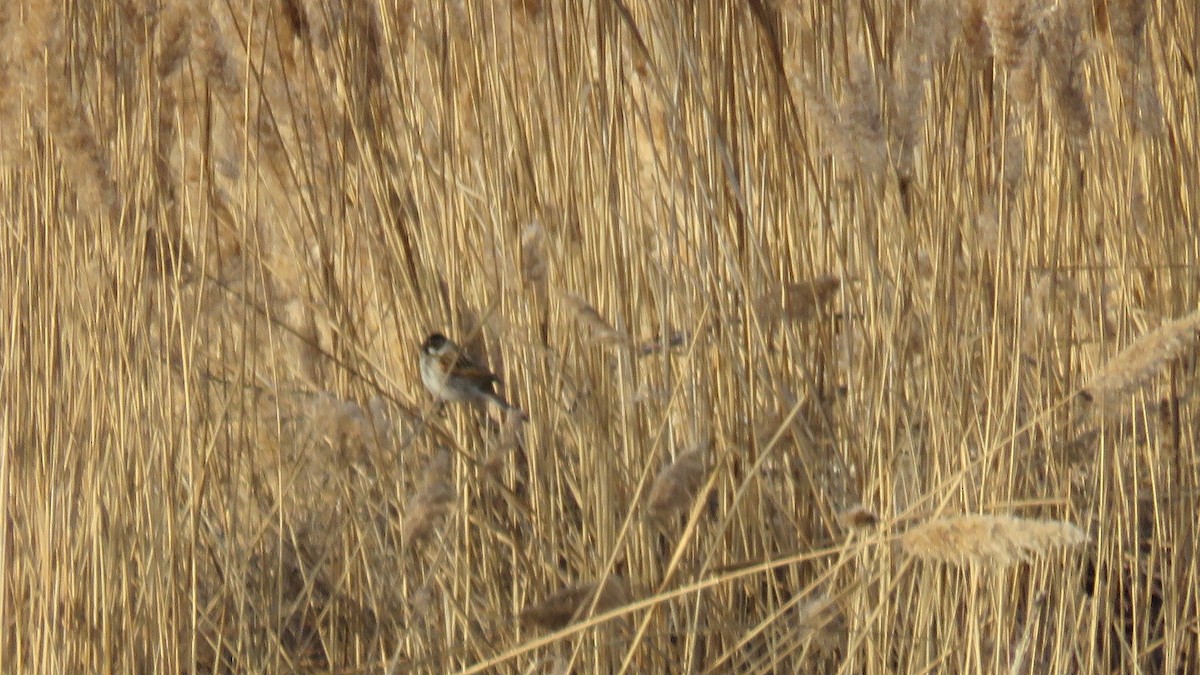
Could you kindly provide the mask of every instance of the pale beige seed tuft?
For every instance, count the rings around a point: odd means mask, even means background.
[[[422,482],[406,507],[401,533],[405,546],[411,546],[424,540],[432,534],[440,524],[455,499],[455,492],[451,475],[451,457],[448,451],[443,450],[433,457],[425,470]]]
[[[167,78],[177,72],[189,53],[191,46],[191,24],[187,5],[181,0],[168,3],[163,7],[156,27],[156,33],[158,53],[157,71],[160,78]]]
[[[799,636],[807,641],[820,652],[830,652],[839,648],[844,642],[847,636],[847,625],[844,614],[835,599],[824,594],[820,594],[808,601],[797,606],[794,612],[795,619],[793,624]]]
[[[1089,49],[1085,33],[1085,23],[1084,10],[1077,0],[1060,3],[1048,9],[1043,18],[1040,34],[1045,47],[1045,61],[1048,80],[1067,135],[1074,143],[1081,144],[1086,140],[1092,126],[1092,117],[1089,100],[1085,90],[1083,67]]]
[[[962,10],[962,16],[961,21],[963,42],[966,49],[966,59],[973,69],[981,68],[986,62],[990,51],[990,37],[985,15],[985,0],[965,0]]]
[[[649,491],[646,506],[648,514],[653,518],[661,519],[688,509],[691,505],[696,493],[704,479],[708,449],[706,442],[684,453],[659,473]]]
[[[1111,359],[1089,379],[1083,390],[1083,396],[1102,407],[1111,407],[1146,384],[1167,364],[1179,356],[1192,342],[1200,328],[1200,310],[1181,318],[1167,323],[1139,338]]]
[[[916,558],[957,564],[974,563],[1003,566],[1022,561],[1027,561],[1054,548],[1075,546],[1089,541],[1086,534],[1072,523],[1061,521],[1025,519],[1006,516],[964,515],[931,521],[908,530],[900,538],[901,547]]]
[[[595,582],[575,585],[562,590],[537,603],[526,606],[519,615],[519,619],[522,623],[529,624],[552,630],[563,628],[591,606],[592,601],[596,598],[595,614],[601,614],[617,607],[627,604],[630,600],[630,593],[627,583],[619,577],[610,577],[602,586]],[[596,599],[598,586],[600,596]]]
[[[989,0],[984,17],[990,36],[994,56],[1008,71],[1016,70],[1026,61],[1030,40],[1034,32],[1034,25],[1031,8],[1027,4],[1028,0]]]
[[[564,293],[562,297],[563,301],[572,311],[577,321],[590,331],[592,340],[602,344],[626,344],[629,340],[625,334],[617,330],[593,307],[581,297],[572,293]]]
[[[546,253],[546,236],[545,229],[539,221],[533,221],[526,225],[522,232],[520,243],[520,261],[523,284],[527,287],[540,287],[546,279],[548,267]]]

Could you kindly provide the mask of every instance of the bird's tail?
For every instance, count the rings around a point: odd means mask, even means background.
[[[507,414],[516,414],[524,421],[529,421],[528,415],[521,409],[508,403],[503,397],[496,393],[488,392],[487,397],[489,400]]]

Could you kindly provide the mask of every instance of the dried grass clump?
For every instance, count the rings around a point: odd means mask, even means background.
[[[1190,346],[1200,327],[1200,310],[1181,318],[1167,323],[1139,338],[1111,359],[1089,379],[1082,392],[1083,397],[1101,407],[1110,407],[1139,389],[1151,380],[1166,364],[1172,361]]]
[[[682,454],[660,472],[649,490],[646,505],[648,515],[656,519],[664,519],[689,508],[704,478],[708,447],[707,442]]]
[[[602,586],[595,582],[576,585],[562,590],[537,603],[525,607],[519,615],[519,620],[525,624],[530,624],[551,630],[558,630],[568,625],[590,606],[595,598],[595,607],[594,614],[600,614],[629,603],[631,597],[628,585],[622,578],[614,576],[607,579]]]
[[[840,279],[833,275],[823,275],[813,279],[784,285],[763,294],[756,300],[755,307],[759,315],[765,322],[786,321],[800,322],[810,320],[818,316],[820,309],[829,303],[841,285]]]
[[[1027,561],[1054,548],[1075,546],[1089,541],[1086,534],[1073,524],[1062,521],[1024,519],[1005,516],[967,515],[931,521],[908,530],[899,538],[902,548],[917,558],[957,564],[970,563],[1004,566],[1021,561]]]
[[[577,321],[584,327],[590,331],[592,340],[601,344],[619,345],[628,343],[630,339],[622,332],[617,330],[591,305],[579,295],[571,293],[564,293],[562,297],[563,302],[573,313]]]
[[[401,534],[405,546],[410,547],[425,540],[437,529],[456,497],[451,474],[451,457],[449,451],[443,450],[432,458],[425,470],[421,484],[409,502],[405,510]]]

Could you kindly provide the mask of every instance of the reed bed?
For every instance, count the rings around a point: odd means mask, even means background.
[[[1148,672],[1200,672],[1200,459],[1195,394],[1200,265],[1197,12],[1186,0],[900,0],[698,2],[382,1],[17,0],[0,6],[0,511],[0,672],[69,672]],[[420,384],[417,347],[431,331],[445,332],[498,374],[520,415],[435,403]]]

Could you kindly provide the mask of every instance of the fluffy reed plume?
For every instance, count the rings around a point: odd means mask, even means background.
[[[704,478],[708,448],[707,443],[703,443],[679,456],[659,473],[649,491],[646,504],[647,512],[653,519],[663,519],[689,508]]]
[[[985,21],[989,29],[994,56],[1011,75],[1011,88],[1018,101],[1028,104],[1032,102],[1037,78],[1038,54],[1038,42],[1034,40],[1036,23],[1034,11],[1028,0],[990,0],[985,15]]]
[[[1109,29],[1125,63],[1122,67],[1131,67],[1135,70],[1141,56],[1149,7],[1151,3],[1146,0],[1110,0],[1106,2],[1096,4],[1098,8],[1102,7],[1106,11],[1097,13],[1098,24],[1106,24]]]
[[[526,606],[519,615],[521,623],[534,625],[551,630],[558,630],[568,625],[579,615],[589,608],[599,589],[594,614],[600,614],[630,602],[630,592],[627,584],[622,578],[614,576],[607,579],[603,585],[593,582],[572,586],[555,593],[539,603]]]
[[[755,307],[761,320],[772,322],[785,320],[797,322],[810,320],[818,316],[818,310],[829,302],[840,287],[840,279],[833,275],[823,275],[813,279],[784,285],[761,295],[755,302]]]
[[[892,163],[904,190],[915,174],[915,150],[920,139],[925,118],[923,109],[926,90],[935,66],[945,61],[950,56],[952,40],[961,30],[961,0],[922,0],[914,11],[914,22],[908,29],[899,49],[900,55],[895,64],[893,76],[890,86],[888,138]]]
[[[968,63],[977,68],[982,67],[986,62],[991,50],[989,33],[985,15],[985,0],[965,0],[961,11],[962,35]]]
[[[1062,2],[1048,9],[1043,17],[1039,33],[1044,46],[1044,58],[1050,86],[1056,106],[1062,116],[1068,137],[1077,145],[1085,141],[1092,127],[1092,117],[1089,103],[1084,88],[1083,62],[1087,52],[1085,33],[1085,20],[1080,2],[1074,0]]]
[[[1006,516],[966,515],[930,521],[906,531],[900,538],[900,545],[911,555],[924,559],[952,563],[976,563],[1004,566],[1020,561],[1027,561],[1056,547],[1068,547],[1085,543],[1088,539],[1085,533],[1073,524],[1062,521],[1025,519]]]
[[[188,6],[181,0],[165,4],[156,23],[157,57],[157,71],[160,78],[168,78],[177,71],[187,56],[191,46],[191,27]]]
[[[878,524],[879,520],[878,515],[873,511],[861,505],[856,505],[839,513],[837,517],[838,523],[844,528],[848,530],[857,529],[865,529],[873,527]]]
[[[238,96],[242,88],[242,84],[237,55],[231,51],[215,17],[208,10],[202,10],[193,15],[193,52],[208,78],[208,83],[222,95],[232,97]]]
[[[41,6],[3,17],[4,40],[0,49],[0,63],[4,64],[12,91],[5,91],[4,99],[26,99],[34,124],[52,139],[64,172],[74,188],[82,209],[89,214],[115,216],[120,202],[117,185],[109,165],[107,148],[103,145],[89,122],[91,117],[80,99],[79,88],[73,80],[65,60],[70,52],[70,30],[64,23],[63,9],[55,3],[45,3]],[[13,117],[6,117],[6,124],[11,123]]]
[[[1167,323],[1139,338],[1111,359],[1089,379],[1082,391],[1084,397],[1102,407],[1106,407],[1135,392],[1147,383],[1168,363],[1180,355],[1192,342],[1200,326],[1200,309],[1182,318]]]
[[[594,341],[603,344],[624,344],[628,342],[627,336],[614,328],[604,319],[602,315],[581,297],[572,293],[564,293],[562,297],[564,302],[573,312],[577,321],[591,332],[591,336]]]
[[[1027,4],[1027,0],[989,0],[984,17],[991,37],[992,51],[996,59],[1008,70],[1014,70],[1020,67],[1027,58],[1029,42],[1034,30],[1034,24],[1031,15],[1031,9]]]
[[[545,281],[548,267],[546,253],[546,235],[544,227],[537,220],[526,225],[521,234],[520,243],[520,264],[523,283],[526,288],[540,288]]]
[[[861,55],[855,54],[852,62],[850,77],[839,105],[818,95],[813,96],[809,102],[809,110],[825,134],[825,149],[829,155],[866,174],[877,175],[887,166],[887,139],[879,97],[879,85],[873,66]],[[819,91],[815,84],[807,87],[815,93]]]
[[[797,633],[819,651],[828,652],[837,649],[846,640],[847,628],[845,618],[836,600],[825,594],[819,594],[814,598],[796,607],[794,611],[794,625]]]
[[[442,450],[432,459],[426,468],[421,484],[406,507],[401,532],[404,545],[409,547],[424,540],[437,528],[456,496],[451,476],[451,457],[448,451]]]

